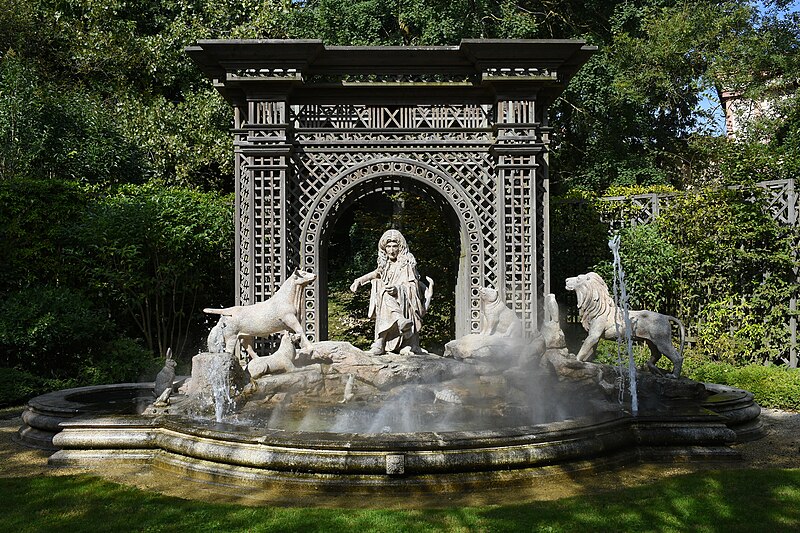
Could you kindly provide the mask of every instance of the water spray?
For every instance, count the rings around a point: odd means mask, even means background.
[[[620,375],[622,375],[622,360],[619,350],[621,337],[620,332],[620,318],[624,324],[624,333],[627,347],[628,359],[629,386],[631,397],[631,412],[635,417],[638,413],[638,401],[636,377],[636,368],[633,351],[632,327],[630,321],[628,297],[619,249],[621,237],[617,234],[607,243],[613,254],[613,268],[614,272],[613,289],[616,308],[615,313],[615,322],[618,350],[618,360],[621,370]]]

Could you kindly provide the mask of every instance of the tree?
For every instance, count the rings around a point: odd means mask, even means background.
[[[232,199],[215,194],[198,192],[150,184],[145,186],[121,187],[117,193],[100,197],[88,207],[83,218],[74,231],[74,241],[82,274],[91,290],[98,298],[109,302],[112,314],[121,324],[128,324],[130,332],[141,336],[152,351],[163,354],[170,346],[177,355],[202,346],[206,317],[198,311],[203,305],[224,300],[232,291]]]

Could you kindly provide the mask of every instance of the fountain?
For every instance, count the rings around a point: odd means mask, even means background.
[[[222,316],[209,337],[209,351],[194,355],[191,377],[176,377],[154,402],[153,383],[105,385],[54,392],[30,400],[18,440],[54,451],[49,463],[100,468],[111,463],[134,463],[227,487],[300,487],[337,492],[475,489],[525,483],[556,468],[564,471],[676,459],[729,460],[737,455],[728,445],[760,435],[759,408],[747,392],[681,378],[678,357],[664,345],[659,352],[673,360],[673,376],[661,375],[653,360],[647,371],[634,371],[636,407],[617,381],[615,368],[591,363],[592,340],[588,337],[577,356],[569,353],[559,322],[558,305],[549,290],[547,222],[548,107],[595,49],[580,41],[463,41],[459,46],[413,48],[325,47],[320,41],[201,41],[187,51],[235,109],[237,260],[237,306],[209,311]],[[371,285],[376,342],[367,351],[327,337],[326,255],[330,229],[347,206],[375,191],[414,191],[434,199],[458,227],[461,251],[455,300],[456,337],[441,355],[424,352],[422,323],[435,281],[418,275],[408,244],[397,232],[382,239],[376,270],[354,281],[352,290]],[[255,353],[253,338],[285,331],[279,349],[270,355]],[[595,345],[600,333],[586,328]],[[292,290],[277,289],[280,284],[296,283]]]
[[[542,327],[529,338],[504,335],[517,328],[490,330],[509,309],[504,303],[484,308],[486,330],[448,343],[444,356],[407,350],[380,354],[363,351],[346,342],[324,341],[296,351],[290,333],[278,349],[292,352],[293,368],[279,367],[254,379],[231,352],[205,352],[194,357],[191,378],[175,379],[169,393],[153,403],[152,384],[129,384],[73,389],[44,395],[30,401],[19,436],[24,443],[57,449],[49,464],[101,467],[112,462],[142,463],[192,479],[238,487],[313,486],[320,490],[355,492],[380,487],[388,491],[424,486],[428,490],[478,490],[505,484],[524,483],[554,465],[568,469],[598,468],[635,462],[682,459],[729,460],[737,456],[728,444],[759,436],[758,407],[747,392],[638,371],[639,410],[635,411],[615,377],[615,368],[581,361],[567,351],[554,296],[545,298],[546,317]]]

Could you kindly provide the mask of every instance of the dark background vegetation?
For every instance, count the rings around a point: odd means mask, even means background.
[[[10,402],[49,388],[152,377],[167,346],[185,363],[201,346],[209,325],[199,308],[233,304],[231,111],[185,55],[182,48],[202,38],[318,38],[330,45],[455,45],[463,38],[583,38],[600,49],[553,107],[552,179],[556,195],[594,197],[626,187],[629,192],[668,188],[702,193],[686,196],[654,226],[623,233],[626,266],[639,304],[659,307],[665,298],[680,298],[694,313],[702,296],[708,318],[698,354],[734,365],[780,363],[787,345],[783,304],[793,290],[794,236],[770,223],[760,205],[720,191],[720,187],[797,176],[800,163],[800,108],[798,104],[798,13],[784,0],[766,2],[685,0],[398,0],[236,0],[232,1],[0,0],[0,403]],[[393,224],[405,231],[423,274],[442,273],[427,331],[440,333],[431,342],[439,345],[452,330],[452,269],[459,250],[436,217],[413,222],[402,209],[380,212],[361,202],[343,219],[331,246],[347,254],[330,254],[332,306],[349,317],[365,303],[348,295],[344,283],[374,267],[375,235]],[[554,280],[607,263],[606,227],[556,208],[553,241]],[[776,114],[754,123],[733,142],[722,137],[710,125],[704,94],[719,95],[725,88],[752,98],[775,97]],[[341,334],[370,340],[369,326],[355,318]],[[397,197],[375,203],[396,206]],[[416,208],[419,198],[400,199]],[[731,336],[731,322],[742,326]]]

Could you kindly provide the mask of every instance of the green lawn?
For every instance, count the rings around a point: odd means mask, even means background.
[[[183,500],[145,492],[86,476],[0,479],[0,531],[66,531],[70,533],[85,531],[307,531],[389,532],[396,531],[692,531],[800,531],[800,470],[734,470],[705,472],[665,479],[643,486],[595,495],[517,505],[424,510],[335,510],[304,508],[246,507]]]

